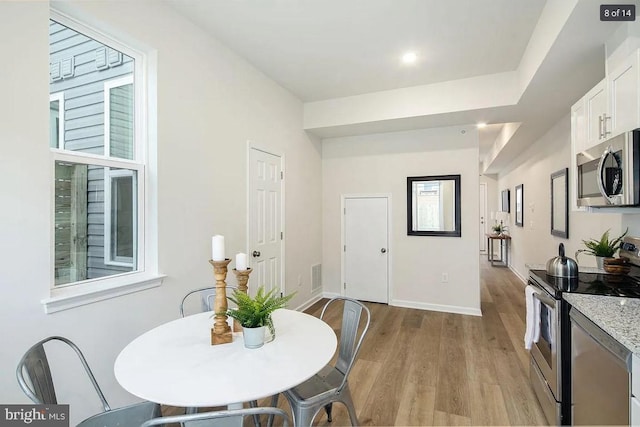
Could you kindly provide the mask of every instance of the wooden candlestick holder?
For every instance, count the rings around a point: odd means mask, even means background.
[[[227,259],[221,261],[216,261],[212,260],[208,261],[214,266],[214,274],[216,281],[216,291],[214,303],[214,324],[211,330],[211,345],[231,343],[233,338],[231,329],[228,324],[226,312],[228,307],[227,303],[226,288],[226,283],[227,267],[231,260]]]
[[[232,271],[236,276],[238,286],[238,290],[246,294],[248,293],[248,287],[247,285],[250,273],[253,272],[251,268],[244,270],[238,270],[234,268]],[[234,318],[234,332],[241,332],[243,329],[239,322]]]

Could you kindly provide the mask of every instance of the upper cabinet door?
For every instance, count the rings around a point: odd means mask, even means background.
[[[640,50],[637,50],[608,75],[609,107],[609,118],[606,124],[607,130],[611,132],[607,136],[614,136],[623,132],[632,130],[640,127]]]
[[[599,83],[585,95],[585,99],[587,116],[587,143],[585,149],[595,146],[607,137],[605,127],[608,115],[607,100],[607,81],[604,79]]]
[[[586,98],[583,97],[571,107],[571,112],[572,146],[573,152],[577,154],[586,149],[588,142],[587,140],[588,134],[587,126],[588,128],[586,106]]]

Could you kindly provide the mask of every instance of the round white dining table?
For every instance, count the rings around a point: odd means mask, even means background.
[[[337,341],[334,331],[324,321],[304,313],[280,308],[272,314],[276,332],[274,340],[257,349],[248,349],[244,347],[241,333],[233,333],[233,343],[214,345],[210,344],[210,330],[214,321],[210,311],[178,319],[154,328],[135,339],[123,349],[115,361],[114,370],[116,379],[125,390],[140,398],[161,404],[184,407],[199,407],[220,406],[261,399],[291,388],[310,378],[330,361],[336,349]]]

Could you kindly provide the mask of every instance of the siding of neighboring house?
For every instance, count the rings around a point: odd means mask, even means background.
[[[105,154],[105,116],[104,112],[105,98],[105,82],[133,74],[133,59],[73,30],[50,20],[49,38],[50,42],[50,94],[63,92],[64,102],[64,149],[96,154]],[[105,219],[104,208],[104,168],[89,166],[87,169],[86,194],[86,276],[77,279],[88,279],[130,271],[131,267],[105,265],[104,250]],[[56,253],[55,266],[57,279],[59,270],[73,269],[73,253],[65,253],[70,249],[60,246]],[[69,239],[69,235],[64,235],[65,227],[58,224],[56,219],[56,245],[64,245]],[[111,133],[116,133],[112,122]],[[131,132],[132,128],[124,131]]]

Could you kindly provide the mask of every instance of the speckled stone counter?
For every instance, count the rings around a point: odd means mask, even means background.
[[[602,329],[634,353],[640,356],[640,299],[582,294],[567,293],[563,293],[563,298]]]

